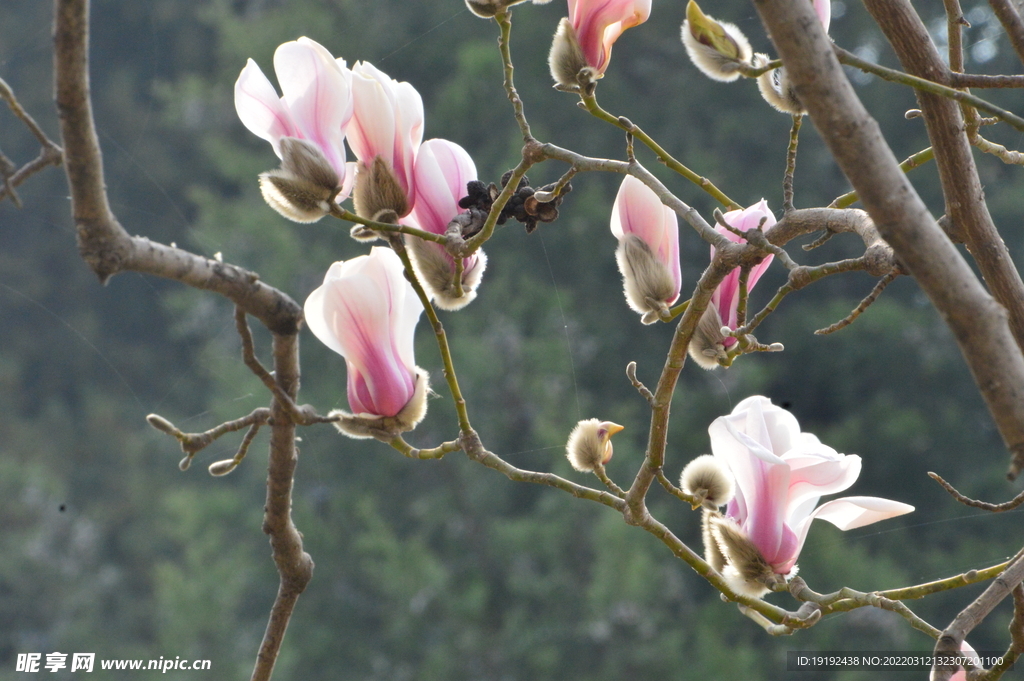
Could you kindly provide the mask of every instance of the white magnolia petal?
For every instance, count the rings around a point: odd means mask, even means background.
[[[288,112],[273,86],[253,59],[249,59],[236,81],[234,93],[236,111],[243,125],[254,134],[272,144],[276,153],[280,156],[279,141],[281,137],[296,135]]]

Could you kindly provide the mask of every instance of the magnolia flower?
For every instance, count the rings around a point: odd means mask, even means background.
[[[913,506],[885,499],[859,496],[836,499],[818,506],[820,496],[844,491],[857,480],[861,467],[860,456],[839,454],[810,433],[802,433],[794,416],[760,395],[742,400],[729,415],[716,419],[709,428],[713,454],[725,464],[735,478],[736,492],[724,515],[712,511],[709,517],[710,533],[713,546],[705,546],[712,564],[738,592],[757,597],[767,592],[771,585],[795,574],[797,560],[811,523],[816,518],[826,520],[845,531],[913,511]]]
[[[655,193],[639,180],[627,174],[621,185],[612,209],[610,230],[619,241],[616,258],[623,279],[627,302],[633,310],[643,315],[643,324],[652,324],[679,298],[682,282],[679,256],[678,223],[674,211],[663,205]]]
[[[749,42],[735,24],[720,22],[704,14],[694,0],[690,0],[686,9],[687,18],[682,25],[681,37],[688,55],[693,63],[708,77],[723,82],[733,82],[741,76],[741,67],[750,64],[753,54]]]
[[[330,211],[329,201],[337,197],[345,198],[350,191],[343,140],[353,112],[350,84],[351,76],[341,61],[336,61],[326,49],[314,41],[304,37],[278,46],[274,56],[275,71],[283,93],[281,98],[256,63],[250,58],[235,83],[235,107],[241,121],[251,132],[271,143],[275,152],[282,161],[282,169],[261,174],[261,188],[268,203],[288,218],[302,222],[315,221]]]
[[[726,351],[737,342],[736,338],[723,334],[723,326],[733,331],[739,326],[738,315],[740,268],[734,268],[723,280],[712,295],[711,300],[700,321],[689,346],[689,353],[696,363],[707,370],[719,367],[719,359],[726,358]],[[722,216],[725,222],[741,232],[760,227],[768,228],[777,222],[763,198],[759,203],[742,210],[729,211]],[[761,262],[750,269],[747,281],[747,292],[752,290],[775,256],[769,254]],[[744,243],[743,238],[718,224],[715,229],[733,242]],[[716,249],[711,246],[711,258],[715,257]]]
[[[457,144],[443,139],[433,139],[423,143],[416,158],[414,171],[415,199],[413,210],[405,221],[409,225],[440,235],[445,233],[450,222],[462,212],[458,204],[467,194],[467,184],[477,179],[475,164],[465,150]],[[455,261],[442,245],[410,236],[407,240],[407,245],[421,282],[429,289],[437,306],[446,310],[458,310],[474,300],[487,260],[482,249],[464,259],[461,281],[463,293],[457,297],[454,285]]]
[[[974,648],[965,640],[961,644],[959,651],[961,657],[978,667],[982,667],[982,663],[980,658]],[[961,664],[958,669],[949,677],[949,681],[967,681],[967,672]],[[937,666],[933,665],[929,677],[929,681],[934,681],[938,676],[938,670]]]
[[[368,219],[395,223],[410,212],[414,196],[414,161],[422,139],[424,119],[423,103],[419,94],[409,83],[395,81],[369,63],[357,62],[352,69],[352,90],[355,103],[353,117],[348,133],[348,143],[359,161],[353,197],[357,214]]]
[[[323,285],[312,292],[305,302],[304,313],[310,329],[319,340],[346,359],[348,372],[347,391],[352,414],[337,409],[328,415],[340,417],[336,424],[341,432],[356,438],[374,437],[389,442],[400,433],[413,429],[425,415],[427,393],[429,389],[427,373],[414,365],[413,340],[415,326],[424,307],[407,280],[399,257],[389,249],[375,246],[370,254],[334,263],[327,272]]]
[[[562,19],[558,27],[549,56],[549,66],[553,77],[557,84],[572,89],[595,82],[602,77],[609,63],[612,46],[622,32],[647,20],[651,9],[651,0],[568,0],[569,17]]]

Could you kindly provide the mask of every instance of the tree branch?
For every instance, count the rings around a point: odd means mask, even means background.
[[[911,273],[950,326],[1009,451],[1015,456],[1010,474],[1015,476],[1024,460],[1024,359],[1019,352],[1007,351],[1017,344],[1007,322],[1007,311],[991,297],[972,272],[971,268],[936,222],[899,167],[896,158],[883,139],[878,126],[856,96],[810,3],[795,3],[784,0],[755,0],[755,5],[781,56],[799,97],[829,149],[859,195],[878,230],[904,266]]]

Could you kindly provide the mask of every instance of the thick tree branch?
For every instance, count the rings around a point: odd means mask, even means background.
[[[1000,22],[1003,26],[1012,45],[1020,60],[1024,64],[1024,22],[1018,10],[1010,0],[989,0],[989,3]]]
[[[1017,345],[1008,325],[1006,310],[988,294],[905,177],[876,124],[856,96],[810,3],[797,3],[784,0],[755,0],[755,5],[785,64],[790,80],[832,154],[859,195],[880,234],[893,249],[902,265],[913,275],[950,326],[1008,449],[1015,455],[1010,475],[1015,475],[1024,459],[1024,359],[1019,352],[1007,351]]]
[[[969,142],[964,132],[965,124],[960,107],[950,100],[918,90],[917,95],[935,155],[945,198],[947,216],[964,231],[967,246],[974,257],[991,292],[1009,313],[1010,325],[1018,346],[1024,350],[1024,283],[989,213]],[[919,16],[907,0],[866,0],[865,5],[885,34],[908,73],[943,84],[950,82],[950,72],[944,63]]]

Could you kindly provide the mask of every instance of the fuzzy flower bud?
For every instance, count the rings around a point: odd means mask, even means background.
[[[728,503],[732,500],[735,490],[733,478],[727,467],[712,455],[704,454],[689,462],[683,470],[680,479],[680,487],[686,493],[695,497],[699,500],[698,504],[713,510]]]
[[[743,65],[750,65],[753,55],[749,42],[739,29],[731,23],[720,22],[704,14],[695,1],[689,0],[686,11],[687,17],[682,26],[682,41],[692,62],[706,75],[711,79],[723,82],[733,82],[741,76],[740,69]]]
[[[627,174],[620,186],[611,214],[611,232],[620,241],[615,256],[623,279],[626,298],[630,307],[641,315],[643,324],[651,324],[658,320],[679,297],[682,283],[679,255],[678,222],[674,211],[661,203],[656,194],[639,180]]]
[[[340,181],[337,174],[321,151],[313,144],[299,138],[285,137],[280,140],[282,168],[261,173],[259,179],[262,194],[266,202],[284,217],[300,223],[315,222],[329,213],[331,209],[331,199],[336,193]]]
[[[780,112],[800,116],[806,113],[798,97],[795,89],[790,82],[785,68],[781,67],[766,72],[759,76],[757,80],[759,90],[763,98],[774,108]],[[764,66],[769,61],[766,55],[758,54],[754,56],[754,67]]]
[[[594,418],[578,422],[570,434],[567,444],[567,458],[575,470],[582,472],[591,472],[610,461],[614,452],[610,438],[625,428],[620,425]]]

